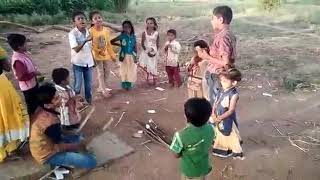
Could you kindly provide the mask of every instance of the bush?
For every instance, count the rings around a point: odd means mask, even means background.
[[[279,7],[280,7],[281,1],[282,0],[259,0],[260,4],[264,10],[271,11]]]

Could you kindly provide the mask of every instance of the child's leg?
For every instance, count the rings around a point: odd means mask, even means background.
[[[27,106],[27,113],[28,111],[29,116],[33,114],[37,108],[39,104],[37,99],[37,95],[38,85],[35,86],[35,87],[29,90],[25,91],[23,91],[24,97],[25,97],[25,101]]]
[[[108,83],[108,80],[110,76],[111,66],[111,61],[107,60],[108,61],[104,61],[104,81],[105,85],[104,87],[105,89]]]
[[[181,82],[180,72],[179,67],[174,67],[173,70],[173,74],[175,82],[176,82],[178,87],[181,86],[182,83]]]
[[[104,61],[96,61],[97,65],[97,66],[96,70],[97,68],[98,83],[99,83],[98,92],[104,92],[105,85],[104,70]]]
[[[79,95],[81,92],[82,83],[83,71],[83,67],[75,65],[73,65],[74,79],[74,89],[76,94]]]
[[[173,76],[172,67],[168,66],[165,67],[168,77],[169,84],[173,84],[174,82]]]
[[[92,99],[92,73],[93,69],[92,67],[89,67],[85,68],[83,73],[84,79],[85,95],[85,97],[88,103],[91,103]]]

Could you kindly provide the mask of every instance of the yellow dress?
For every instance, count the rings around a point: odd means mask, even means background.
[[[17,93],[11,82],[8,79],[3,72],[0,76],[0,163],[6,158],[7,154],[17,149],[20,142],[24,141],[28,138],[29,134],[29,117],[27,111],[22,102],[20,97]]]

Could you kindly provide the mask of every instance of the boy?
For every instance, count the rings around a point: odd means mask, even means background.
[[[41,164],[47,164],[51,166],[63,166],[70,167],[91,169],[96,167],[97,163],[95,156],[86,152],[86,142],[81,140],[80,136],[69,136],[63,135],[61,129],[61,125],[59,121],[58,113],[54,110],[58,108],[61,103],[61,98],[57,95],[55,87],[50,84],[46,84],[39,87],[38,94],[39,102],[43,105],[37,109],[33,117],[33,123],[31,128],[30,137],[30,142],[29,144],[31,153],[34,159]]]
[[[234,66],[236,54],[236,38],[230,29],[230,24],[232,20],[233,14],[232,9],[227,6],[218,6],[213,10],[213,14],[211,22],[215,34],[213,38],[213,42],[210,48],[210,52],[209,54],[205,51],[200,48],[197,48],[198,54],[202,59],[207,59],[209,63],[205,76],[209,90],[208,95],[210,99],[210,103],[213,104],[215,100],[220,87],[218,80],[218,75],[223,69],[227,69]]]
[[[67,69],[63,68],[57,68],[53,70],[52,75],[53,82],[55,83],[55,87],[58,94],[61,99],[61,104],[58,109],[60,114],[60,121],[63,128],[63,129],[67,130],[71,130],[75,129],[79,127],[81,118],[80,114],[77,109],[77,103],[75,93],[71,87],[69,85],[69,72]]]
[[[210,117],[212,112],[212,108],[209,102],[202,98],[190,98],[184,105],[185,115],[187,119],[187,126],[183,129],[175,133],[170,149],[175,153],[176,157],[181,158],[180,163],[180,167],[182,174],[182,179],[187,180],[191,179],[198,180],[204,180],[209,173],[211,172],[212,168],[209,153],[212,144],[215,137],[215,133],[211,125],[210,126],[207,122]]]
[[[92,53],[91,51],[92,49],[90,41],[92,40],[92,38],[89,33],[89,32],[86,28],[86,18],[84,12],[78,11],[73,13],[72,18],[75,26],[76,27],[69,32],[69,41],[71,49],[71,63],[73,64],[74,78],[74,87],[76,95],[80,94],[81,90],[82,82],[82,76],[84,81],[85,94],[85,98],[88,103],[91,104],[92,98],[92,74],[94,63]]]
[[[219,78],[222,88],[221,92],[220,92],[213,108],[213,113],[212,118],[215,124],[216,124],[215,128],[217,133],[217,136],[213,148],[213,155],[218,156],[224,158],[233,155],[234,158],[243,160],[244,158],[241,145],[241,138],[238,129],[238,124],[235,109],[236,111],[236,105],[239,98],[239,94],[236,88],[237,83],[241,81],[241,72],[234,68],[220,73]]]
[[[166,67],[165,67],[171,87],[175,87],[174,86],[176,82],[176,86],[179,87],[181,86],[181,79],[179,69],[179,56],[181,48],[180,42],[176,41],[176,37],[177,35],[176,30],[172,29],[171,29],[167,31],[167,38],[169,40],[165,43],[164,50],[166,53],[166,60],[165,58],[166,63]]]
[[[26,38],[24,35],[18,34],[10,34],[7,38],[10,46],[13,50],[12,61],[11,59],[12,64],[12,68],[15,76],[18,81],[19,85],[20,88],[24,95],[27,107],[28,114],[31,115],[33,114],[38,106],[37,95],[36,97],[38,87],[37,76],[41,75],[41,74],[37,69],[37,68],[33,63],[32,59],[27,55],[27,45]]]
[[[198,98],[204,97],[208,100],[209,100],[207,96],[207,90],[203,84],[204,75],[208,62],[205,60],[201,59],[198,55],[196,50],[194,50],[194,55],[189,63],[187,67],[188,73],[188,85],[187,83],[188,89],[188,96],[189,98],[196,97],[200,97]],[[199,47],[204,50],[209,51],[209,47],[207,43],[203,40],[199,40],[194,43],[194,48]]]

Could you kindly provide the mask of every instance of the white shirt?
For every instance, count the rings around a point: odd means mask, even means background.
[[[181,46],[180,43],[175,40],[174,40],[171,42],[167,41],[165,45],[166,47],[166,45],[170,45],[172,47],[168,48],[166,56],[166,66],[168,66],[177,67],[178,65],[179,59],[179,55],[181,50]]]
[[[78,28],[75,28],[71,30],[68,35],[69,37],[69,41],[71,49],[71,63],[78,66],[86,67],[90,67],[94,66],[94,63],[92,53],[92,47],[91,42],[87,42],[83,47],[78,53],[74,50],[72,49],[83,43],[90,35],[88,30],[86,28],[86,35],[85,35],[78,30]]]

